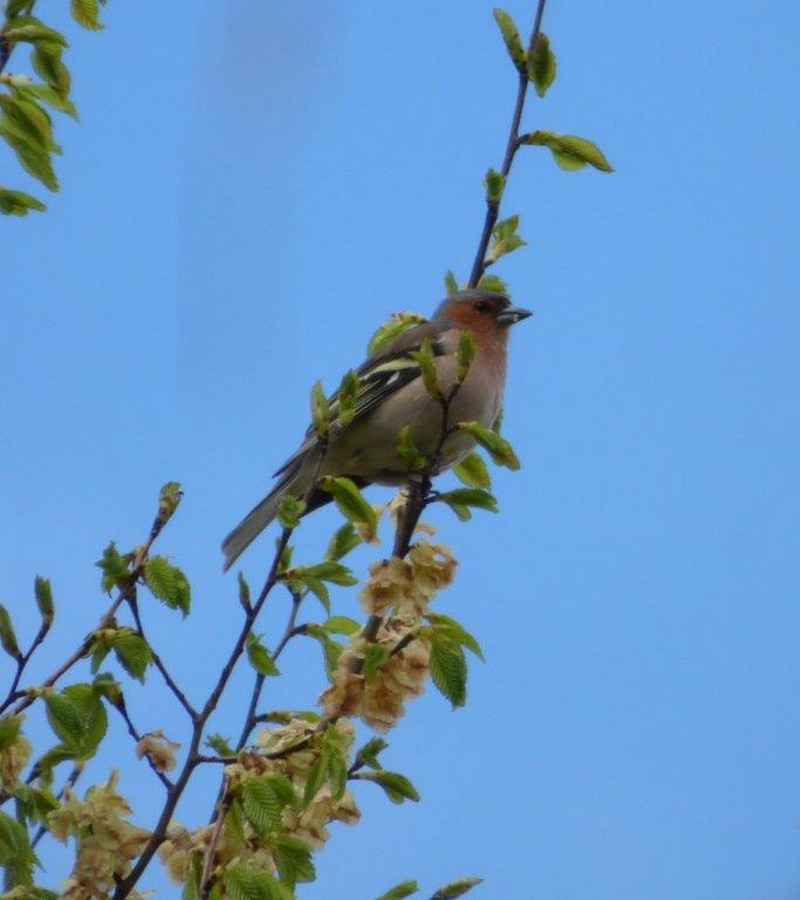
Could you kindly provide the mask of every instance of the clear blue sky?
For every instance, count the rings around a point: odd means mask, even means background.
[[[516,301],[537,313],[515,331],[504,422],[525,467],[495,479],[502,512],[463,526],[443,510],[439,536],[462,560],[456,584],[440,599],[440,609],[461,619],[482,640],[488,664],[472,666],[468,708],[455,713],[432,691],[414,705],[390,740],[384,763],[413,779],[424,801],[397,808],[363,785],[361,825],[339,828],[317,862],[321,879],[300,897],[369,900],[404,878],[417,877],[426,892],[462,874],[486,877],[475,897],[568,900],[786,900],[800,896],[800,702],[798,506],[800,342],[797,143],[798,13],[794,5],[551,2],[544,21],[559,59],[559,78],[544,102],[531,102],[525,124],[597,140],[618,171],[564,173],[537,147],[518,157],[504,211],[519,212],[529,245],[500,266]],[[45,215],[3,220],[1,594],[24,630],[34,574],[50,576],[58,603],[60,647],[74,646],[104,608],[93,563],[110,538],[127,548],[145,538],[160,483],[179,479],[186,491],[181,513],[159,542],[193,580],[195,612],[187,622],[148,608],[155,639],[190,694],[200,699],[239,622],[234,576],[220,573],[219,540],[261,495],[306,425],[308,388],[319,377],[329,386],[362,357],[371,330],[398,308],[430,312],[442,295],[446,268],[466,279],[482,221],[481,175],[500,161],[516,85],[486,2],[355,3],[171,0],[154,11],[112,0],[101,36],[70,31],[79,126],[60,122],[62,191]],[[283,663],[292,683],[273,688],[272,706],[311,706],[322,684],[316,649],[295,641]],[[161,793],[115,723],[114,752],[93,769],[100,777],[116,762],[125,772],[121,786],[145,817]],[[134,688],[129,701],[139,726],[185,737],[178,714]],[[306,523],[298,552],[311,560],[336,521],[324,512]],[[235,732],[250,679],[245,672],[215,727]],[[270,541],[262,540],[241,562],[253,583],[263,571]],[[277,597],[264,622],[265,642],[280,632],[288,603]],[[179,818],[196,825],[208,816],[207,797],[190,799]],[[527,29],[535,4],[516,0],[507,7]],[[26,186],[5,154],[2,181]],[[42,18],[57,19],[66,3],[42,1]],[[336,611],[355,613],[354,592],[340,593]],[[143,883],[177,895],[157,874]],[[59,661],[52,644],[41,673]]]

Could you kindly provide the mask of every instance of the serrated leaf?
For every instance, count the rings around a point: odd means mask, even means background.
[[[420,454],[418,449],[411,435],[411,429],[409,425],[404,425],[400,430],[395,450],[402,461],[405,468],[409,471],[417,471],[423,469],[427,462],[426,458]]]
[[[469,487],[480,488],[491,488],[491,481],[487,466],[482,458],[478,454],[473,452],[466,457],[459,463],[453,467],[453,471],[457,478]]]
[[[356,762],[361,763],[377,770],[383,769],[377,757],[384,750],[389,746],[383,738],[375,737],[366,742],[359,750],[356,755]]]
[[[46,25],[34,16],[27,15],[14,17],[3,29],[4,36],[7,42],[12,43],[21,41],[31,43],[52,42],[63,47],[68,46],[65,37],[54,29]]]
[[[463,422],[458,424],[458,427],[473,436],[479,445],[488,451],[495,464],[503,466],[511,470],[516,470],[520,469],[520,463],[509,442],[494,431],[484,428],[475,422]]]
[[[485,196],[488,203],[494,205],[499,204],[502,198],[505,185],[505,177],[494,169],[490,168],[487,172],[484,178]]]
[[[20,735],[23,718],[17,715],[7,715],[0,718],[0,751],[4,750],[14,744]]]
[[[48,814],[59,807],[59,801],[52,792],[42,787],[25,784],[19,786],[14,790],[13,795],[18,805],[19,815],[30,822],[46,824]]]
[[[279,522],[283,528],[293,529],[297,527],[302,516],[306,510],[307,504],[290,494],[284,494],[281,499],[278,508],[277,517]]]
[[[42,202],[28,194],[20,191],[15,191],[0,187],[0,213],[11,215],[26,216],[30,210],[39,211],[43,211],[47,208]]]
[[[359,378],[353,370],[349,370],[343,377],[337,394],[336,415],[338,425],[345,426],[354,418],[356,409],[356,404],[361,384]]]
[[[11,121],[13,121],[25,135],[32,146],[39,149],[50,152],[60,152],[58,145],[53,141],[52,130],[52,121],[49,115],[39,104],[36,99],[26,99],[19,92],[15,92],[15,97],[0,93],[0,106]]]
[[[49,724],[71,757],[77,760],[85,760],[93,756],[107,729],[107,713],[98,693],[91,684],[79,683],[67,687],[60,692],[45,693],[43,697]]]
[[[451,296],[459,292],[459,288],[457,280],[452,270],[448,270],[444,277],[444,281],[447,297]]]
[[[145,582],[153,595],[171,609],[177,609],[181,611],[184,618],[189,614],[191,600],[191,591],[189,583],[183,571],[172,564],[163,556],[148,557],[144,565],[143,575]]]
[[[485,261],[490,263],[526,244],[524,240],[516,233],[519,225],[519,215],[513,215],[495,224],[492,233],[492,245]]]
[[[321,488],[331,493],[338,509],[349,521],[364,526],[372,540],[377,530],[377,516],[373,507],[369,504],[353,481],[345,477],[334,477],[328,476],[321,482]]]
[[[373,643],[369,643],[364,652],[362,675],[367,683],[371,683],[376,677],[380,669],[386,662],[389,658],[390,654],[388,649],[384,645]]]
[[[465,706],[466,698],[467,667],[463,651],[459,643],[442,635],[437,635],[434,630],[434,638],[432,642],[429,659],[431,675],[434,684],[443,696],[451,702],[453,708]]]
[[[0,863],[6,870],[6,887],[21,886],[32,886],[33,882],[32,874],[33,866],[39,862],[30,844],[27,829],[19,822],[4,812],[0,812]]]
[[[425,619],[433,626],[435,633],[455,641],[468,649],[480,659],[485,662],[481,648],[476,638],[454,619],[443,614],[430,612],[425,614]]]
[[[445,885],[438,889],[430,900],[453,900],[464,895],[474,887],[482,883],[484,879],[479,877],[466,877],[456,880]]]
[[[329,434],[330,420],[330,410],[327,398],[322,385],[318,380],[312,387],[310,401],[313,428],[317,436],[320,440],[326,440]]]
[[[418,892],[418,884],[416,880],[407,880],[400,883],[378,897],[377,900],[401,900]]]
[[[352,523],[348,521],[338,528],[331,540],[326,551],[326,559],[340,560],[363,541],[356,531]]]
[[[433,349],[430,339],[426,338],[421,342],[419,350],[409,352],[409,356],[419,365],[421,377],[425,388],[428,393],[434,400],[442,400],[442,393],[438,383],[438,377]]]
[[[49,580],[40,576],[36,576],[34,583],[34,593],[37,606],[41,617],[44,624],[48,625],[52,624],[54,617],[54,605],[51,586]]]
[[[248,868],[238,863],[231,863],[226,866],[222,877],[226,892],[226,896],[231,900],[294,900],[294,892],[286,885],[278,881],[268,874]]]
[[[118,707],[124,704],[124,698],[122,689],[119,683],[111,673],[105,672],[97,675],[93,680],[92,685],[99,696],[104,698],[113,706]]]
[[[549,38],[545,33],[540,33],[535,43],[529,50],[527,57],[527,71],[529,79],[534,85],[538,97],[544,97],[547,91],[554,81],[556,76],[557,68],[556,58],[551,48]]]
[[[493,274],[484,274],[479,281],[477,287],[490,291],[499,293],[508,294],[508,286],[506,282],[498,276]]]
[[[129,554],[121,555],[118,551],[113,541],[103,550],[103,557],[94,564],[102,570],[101,588],[105,592],[110,594],[114,587],[125,587],[131,574],[129,566],[131,558]]]
[[[216,732],[207,736],[205,742],[206,746],[213,750],[219,757],[230,757],[235,755],[235,751],[230,742],[229,739]]]
[[[421,797],[409,779],[400,774],[382,769],[374,771],[359,773],[357,777],[361,780],[371,781],[379,785],[393,803],[402,804],[406,799],[417,803]]]
[[[83,27],[90,30],[99,30],[103,28],[103,24],[99,20],[99,4],[98,0],[71,0],[70,7],[71,13],[74,19]]]
[[[60,91],[54,88],[48,83],[33,83],[15,84],[13,88],[15,95],[26,97],[34,97],[59,111],[66,113],[74,119],[78,119],[77,109],[72,101]]]
[[[500,31],[510,57],[516,68],[520,71],[525,71],[526,56],[518,30],[510,15],[500,8],[494,8],[493,14]]]
[[[278,676],[280,673],[269,652],[254,633],[250,632],[247,636],[246,645],[248,659],[253,668],[260,674],[267,676]]]
[[[485,490],[474,488],[462,488],[438,494],[437,500],[445,503],[463,520],[470,518],[469,508],[478,508],[493,512],[498,512],[497,502],[494,496]]]
[[[274,856],[276,865],[283,881],[292,887],[298,882],[309,882],[315,880],[316,872],[311,856],[311,848],[307,842],[300,838],[289,834],[282,834],[277,836],[275,844]]]
[[[49,85],[55,89],[65,97],[69,95],[71,84],[71,77],[69,71],[62,61],[62,48],[60,44],[54,41],[40,41],[36,42],[31,55],[31,61],[35,72]]]
[[[520,140],[522,144],[544,146],[550,149],[558,165],[567,170],[578,170],[588,164],[601,171],[608,172],[614,172],[612,167],[600,149],[592,142],[584,138],[572,135],[565,135],[543,130],[538,130],[523,136]]]
[[[32,140],[30,134],[11,118],[6,113],[0,116],[0,134],[12,148],[22,166],[30,175],[38,180],[51,191],[58,191],[59,185],[52,164],[49,150],[35,144]]]
[[[415,325],[428,321],[422,315],[406,312],[392,314],[389,320],[379,327],[373,334],[368,344],[368,355],[372,356],[396,338]]]
[[[280,826],[282,809],[287,805],[279,796],[273,782],[275,776],[254,776],[243,780],[241,787],[241,798],[242,808],[247,818],[259,834],[263,835],[276,829]]]
[[[19,648],[12,621],[9,612],[3,604],[0,604],[0,644],[5,652],[10,656],[19,662],[22,660],[22,654]]]
[[[148,645],[140,635],[130,629],[119,629],[110,639],[110,645],[114,650],[118,660],[128,674],[143,683],[146,670],[152,659],[152,653]]]
[[[361,627],[358,622],[351,618],[340,615],[330,616],[321,627],[332,633],[349,636],[358,632]]]

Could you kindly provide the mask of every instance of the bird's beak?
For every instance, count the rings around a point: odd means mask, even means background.
[[[496,318],[497,322],[503,325],[512,325],[532,315],[532,311],[519,307],[509,306],[501,311]]]

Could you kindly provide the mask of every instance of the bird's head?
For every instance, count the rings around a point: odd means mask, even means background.
[[[437,308],[432,321],[446,327],[455,327],[462,330],[468,330],[474,333],[494,333],[498,331],[506,332],[509,327],[533,314],[529,310],[514,306],[505,294],[478,289],[468,289],[454,294],[443,300]]]

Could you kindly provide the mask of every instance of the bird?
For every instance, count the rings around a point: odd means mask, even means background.
[[[443,421],[442,404],[426,389],[418,361],[414,357],[427,338],[433,355],[438,384],[445,397],[458,379],[458,343],[463,332],[471,333],[476,354],[448,409],[448,425],[470,421],[491,429],[501,411],[507,364],[507,346],[510,327],[531,315],[531,311],[513,305],[507,295],[479,288],[457,291],[441,301],[430,320],[413,326],[371,354],[355,372],[357,383],[352,417],[341,424],[332,419],[327,439],[321,439],[313,425],[309,427],[301,445],[273,475],[278,479],[267,496],[252,509],[222,542],[225,572],[276,517],[282,499],[287,493],[306,502],[304,515],[332,500],[332,494],[314,485],[325,476],[347,476],[360,488],[372,483],[395,486],[409,481],[408,462],[396,449],[404,427],[419,455],[436,458],[434,476],[460,462],[475,446],[474,436],[456,429],[439,448]],[[332,412],[337,409],[338,391],[328,401]]]

